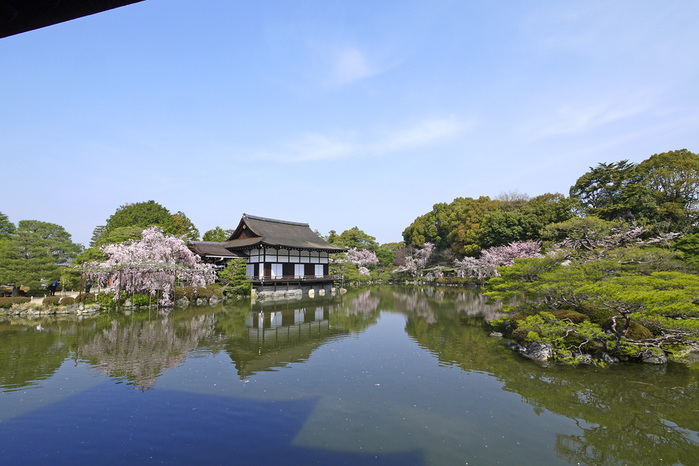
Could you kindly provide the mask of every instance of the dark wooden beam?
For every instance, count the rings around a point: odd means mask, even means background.
[[[143,1],[144,0],[0,0],[0,38],[2,38],[51,25],[127,5]]]

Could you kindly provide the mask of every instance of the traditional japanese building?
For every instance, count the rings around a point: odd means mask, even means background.
[[[204,261],[223,267],[228,260],[235,257],[245,258],[247,262],[247,272],[254,286],[258,288],[268,285],[276,287],[281,284],[286,285],[286,289],[295,284],[331,283],[338,278],[329,274],[329,254],[347,251],[346,249],[329,243],[312,231],[307,223],[302,223],[270,219],[244,214],[238,226],[226,242],[188,242],[189,249],[201,256]]]

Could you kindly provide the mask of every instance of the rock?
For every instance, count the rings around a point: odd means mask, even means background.
[[[576,360],[578,364],[589,365],[595,365],[595,361],[591,355],[587,353],[579,355],[576,359]]]
[[[177,301],[176,304],[177,306],[182,307],[188,307],[190,304],[190,302],[188,298],[187,297],[183,297]]]
[[[661,349],[657,348],[648,348],[641,351],[640,356],[642,362],[647,364],[651,364],[662,365],[667,363],[667,357]]]
[[[308,297],[310,298],[314,298],[315,296],[315,291],[312,289],[308,291]]]
[[[604,362],[606,364],[614,364],[619,363],[619,360],[605,352],[597,352],[593,357],[597,360]]]
[[[491,337],[498,338],[502,338],[503,336],[501,332],[492,332],[488,335]]]
[[[553,354],[553,347],[551,344],[538,342],[534,342],[528,346],[523,355],[531,359],[544,362],[548,361],[552,358]]]
[[[198,306],[202,306],[208,304],[208,300],[205,298],[197,298],[196,301],[196,305]]]

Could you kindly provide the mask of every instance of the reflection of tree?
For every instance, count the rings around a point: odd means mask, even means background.
[[[33,385],[34,381],[48,378],[57,370],[68,356],[70,348],[61,341],[61,334],[58,328],[43,329],[34,322],[29,326],[0,324],[0,390],[12,390]]]
[[[435,299],[423,299],[415,312],[409,313],[405,331],[422,346],[436,355],[442,364],[454,364],[468,371],[484,371],[494,374],[504,385],[504,389],[518,394],[536,410],[546,409],[576,420],[581,432],[577,435],[559,435],[556,446],[558,456],[572,463],[593,464],[649,464],[660,458],[671,464],[693,464],[699,456],[697,433],[699,429],[699,379],[691,370],[682,365],[669,365],[665,371],[638,365],[627,365],[603,369],[596,368],[542,367],[523,359],[516,358],[496,339],[488,337],[481,316],[463,316],[468,308],[475,308],[479,301],[466,295],[463,307],[456,301],[456,306],[462,313],[454,312],[453,300],[450,311]]]
[[[379,310],[380,298],[374,294],[369,290],[365,290],[358,292],[348,293],[342,303],[337,305],[330,311],[329,316],[330,325],[334,328],[350,332],[360,332],[376,323],[379,315]]]
[[[116,320],[96,334],[90,341],[82,346],[79,356],[87,359],[109,375],[126,380],[135,385],[145,388],[154,386],[158,377],[166,370],[176,367],[183,361],[187,353],[197,348],[202,340],[211,337],[214,331],[214,315],[195,315],[187,319],[176,320],[169,317],[159,317],[153,320],[134,320],[127,323]]]

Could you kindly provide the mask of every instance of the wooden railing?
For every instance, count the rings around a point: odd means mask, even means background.
[[[262,277],[257,276],[251,277],[251,281],[256,284],[271,283],[308,282],[320,282],[341,281],[344,276],[337,274],[332,274],[328,275],[320,275],[322,276],[310,275],[301,276],[293,275],[288,275],[273,277],[266,276]]]

